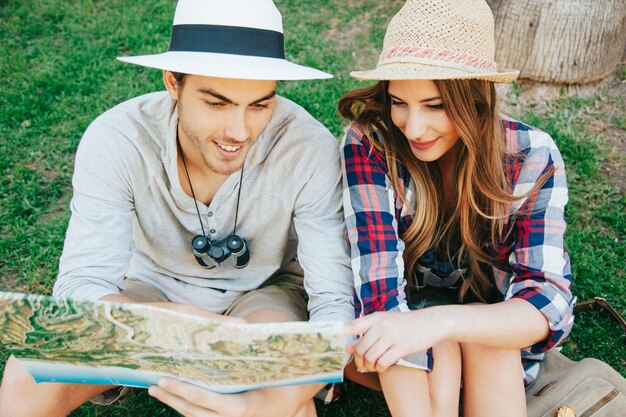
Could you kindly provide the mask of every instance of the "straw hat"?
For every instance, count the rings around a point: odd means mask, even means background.
[[[295,80],[332,78],[331,74],[287,61],[284,54],[284,40],[281,14],[271,0],[179,0],[176,8],[169,51],[160,54],[125,57],[117,57],[121,61],[154,68],[189,74],[226,78],[266,80]]]
[[[385,35],[383,47],[376,69],[368,71],[353,71],[349,75],[361,80],[408,80],[461,79],[479,79],[497,82],[510,82],[517,78],[519,71],[507,69],[498,69],[495,58],[494,19],[490,8],[484,0],[408,0],[390,22]]]

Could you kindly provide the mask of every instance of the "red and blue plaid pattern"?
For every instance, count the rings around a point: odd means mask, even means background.
[[[540,190],[512,205],[509,220],[514,231],[506,242],[498,242],[486,248],[497,260],[492,267],[494,279],[502,300],[520,298],[527,300],[542,312],[549,320],[551,333],[547,340],[522,350],[526,384],[534,380],[546,351],[560,343],[571,331],[575,300],[570,291],[572,279],[569,258],[564,248],[563,236],[566,226],[564,219],[564,207],[568,199],[568,194],[563,160],[553,140],[548,134],[513,120],[502,117],[508,157],[506,171],[511,189],[515,195],[521,195],[532,189],[542,174],[553,171],[548,180]],[[347,131],[342,143],[342,160],[344,172],[344,206],[348,235],[351,245],[352,266],[355,279],[355,306],[357,317],[379,311],[408,311],[405,289],[406,282],[402,256],[405,246],[399,237],[412,220],[414,209],[405,205],[393,188],[384,156],[373,147],[369,139],[355,125]],[[397,165],[403,188],[409,199],[414,198],[412,181],[402,166]],[[425,351],[405,359],[419,367],[430,369],[430,358]]]

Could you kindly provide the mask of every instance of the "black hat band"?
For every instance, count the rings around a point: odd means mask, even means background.
[[[169,51],[184,52],[200,52],[230,54],[284,59],[284,37],[283,33],[270,30],[242,27],[215,25],[186,24],[184,25],[174,25],[170,42]]]

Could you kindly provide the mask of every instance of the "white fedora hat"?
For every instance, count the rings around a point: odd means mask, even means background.
[[[382,51],[376,68],[368,71],[353,71],[349,75],[361,80],[398,80],[480,79],[495,82],[510,82],[518,77],[519,71],[511,69],[500,69],[495,61],[494,19],[490,8],[485,0],[407,0],[405,4],[389,23],[385,36]]]
[[[331,74],[287,61],[284,54],[284,40],[281,14],[271,0],[179,0],[175,13],[169,51],[160,54],[124,57],[117,57],[121,61],[153,68],[188,74],[225,78],[268,80],[298,80],[332,78]]]

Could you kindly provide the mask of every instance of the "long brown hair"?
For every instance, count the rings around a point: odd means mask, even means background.
[[[416,201],[415,213],[412,223],[400,236],[405,244],[404,259],[408,276],[412,275],[418,259],[428,250],[443,248],[450,260],[452,251],[459,251],[458,259],[465,257],[469,262],[469,268],[459,293],[460,301],[471,297],[490,302],[495,291],[495,284],[491,276],[490,269],[493,258],[485,250],[486,244],[500,242],[506,239],[509,204],[525,196],[512,196],[505,174],[505,148],[503,128],[497,110],[497,96],[493,82],[478,80],[433,80],[440,92],[444,109],[462,142],[456,173],[455,198],[447,207],[441,194],[442,180],[437,162],[423,162],[414,156],[406,138],[391,120],[391,100],[388,95],[388,81],[382,81],[370,87],[354,90],[344,95],[339,101],[338,110],[343,117],[355,123],[371,140],[374,147],[385,155],[392,184],[404,204],[410,204],[399,181],[397,161],[405,167],[415,185]],[[374,140],[373,132],[383,136],[383,141]],[[528,194],[538,189],[545,181],[545,177]],[[407,279],[410,286],[413,280]]]

